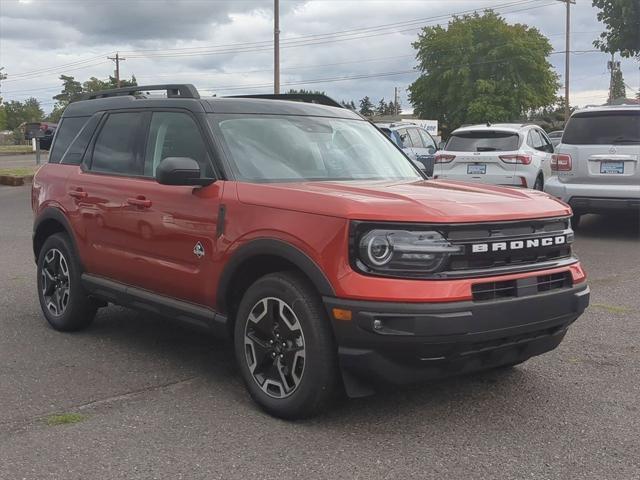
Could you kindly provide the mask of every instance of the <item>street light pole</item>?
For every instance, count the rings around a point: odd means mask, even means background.
[[[274,94],[280,94],[280,63],[279,40],[280,31],[279,28],[279,0],[274,0]]]

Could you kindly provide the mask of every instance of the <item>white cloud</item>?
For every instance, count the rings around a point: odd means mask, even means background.
[[[243,93],[270,92],[272,79],[272,0],[217,1],[203,0],[113,0],[108,2],[59,0],[35,0],[29,4],[8,0],[1,0],[0,19],[0,62],[10,78],[1,85],[4,99],[20,99],[36,95],[48,111],[53,105],[52,96],[60,91],[59,73],[71,74],[81,81],[93,76],[104,78],[113,73],[113,64],[106,55],[120,50],[126,59],[121,66],[123,76],[136,75],[141,83],[185,81],[196,84],[198,88],[223,94]],[[421,26],[443,20],[435,17],[489,5],[503,4],[507,1],[471,0],[440,2],[414,1],[282,1],[281,21],[282,41],[281,60],[281,83],[287,88],[290,83],[358,76],[358,79],[291,85],[296,88],[319,89],[338,99],[358,99],[364,96],[391,99],[396,86],[401,88],[403,105],[408,106],[405,89],[417,77],[416,73],[364,78],[369,75],[410,70],[416,65],[412,44]],[[608,87],[607,55],[597,52],[572,54],[572,103],[579,105],[598,102]],[[548,37],[556,50],[564,51],[564,6],[559,2],[542,7],[530,2],[505,15],[506,20],[535,26]],[[602,29],[589,0],[579,0],[572,8],[572,50],[591,50],[593,41]],[[640,82],[637,61],[623,60],[623,72],[627,83],[636,90]],[[364,34],[356,29],[416,20],[424,20],[397,29],[389,34],[389,27]],[[329,43],[322,33],[351,31],[352,40]],[[564,55],[556,54],[549,59],[562,76],[564,68]],[[303,46],[293,46],[287,42],[304,36]],[[237,44],[245,44],[244,51],[237,52]],[[191,55],[169,56],[179,52]]]

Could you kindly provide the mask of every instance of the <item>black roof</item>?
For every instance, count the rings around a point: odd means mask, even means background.
[[[269,114],[315,116],[342,118],[363,119],[358,114],[348,109],[329,105],[340,105],[328,97],[317,95],[266,95],[201,98],[193,85],[170,84],[149,86],[129,87],[94,93],[87,96],[87,99],[72,103],[65,110],[63,117],[90,116],[97,112],[109,110],[140,108],[181,108],[197,113],[258,114]],[[161,89],[167,92],[167,97],[147,97],[142,92]]]

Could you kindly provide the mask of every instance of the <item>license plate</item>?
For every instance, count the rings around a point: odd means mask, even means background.
[[[467,167],[467,173],[470,174],[486,174],[486,164],[469,164]]]
[[[600,174],[624,174],[624,162],[620,162],[602,161],[600,165]]]

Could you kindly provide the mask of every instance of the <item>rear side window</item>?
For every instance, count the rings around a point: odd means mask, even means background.
[[[573,115],[566,126],[562,139],[562,144],[585,145],[640,144],[640,111],[585,112]]]
[[[66,164],[79,165],[82,161],[85,152],[100,119],[102,115],[93,115],[85,124],[81,130],[74,139],[62,157],[60,163]]]
[[[69,117],[63,118],[58,126],[53,146],[49,156],[49,163],[59,163],[63,155],[66,151],[72,141],[76,136],[89,117],[85,116],[86,117]]]
[[[120,113],[110,114],[101,129],[94,147],[92,161],[90,169],[94,171],[124,175],[138,176],[143,174],[143,164],[139,150],[138,134],[140,126],[143,120],[143,113],[136,112],[134,113]]]
[[[446,146],[446,150],[466,152],[501,151],[511,151],[519,149],[519,137],[517,133],[510,132],[490,131],[469,131],[467,132],[461,132],[452,134]]]

